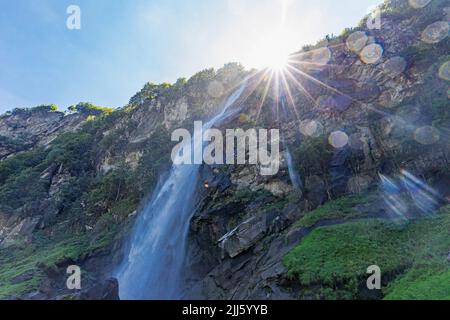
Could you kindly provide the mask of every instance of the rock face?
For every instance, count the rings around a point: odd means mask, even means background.
[[[0,117],[0,142],[0,160],[19,151],[29,149],[35,146],[44,146],[51,142],[55,137],[64,132],[74,131],[78,129],[81,123],[86,120],[87,116],[79,113],[66,115],[64,113],[55,111],[51,112],[43,110],[18,110]]]
[[[435,76],[448,57],[449,38],[433,45],[425,45],[419,38],[428,24],[448,18],[447,5],[441,1],[420,15],[409,9],[408,0],[389,1],[383,15],[381,31],[362,27],[298,53],[300,71],[295,77],[301,88],[293,82],[290,87],[291,97],[279,96],[281,110],[278,115],[273,107],[276,97],[270,94],[261,105],[263,91],[256,76],[249,79],[240,114],[230,118],[219,129],[259,127],[282,127],[281,155],[289,148],[294,162],[289,168],[287,159],[280,158],[280,171],[274,176],[262,176],[257,165],[202,165],[196,190],[197,206],[191,221],[186,259],[184,298],[213,299],[296,299],[296,285],[287,275],[282,259],[313,227],[342,223],[342,219],[319,221],[312,227],[300,227],[295,223],[306,214],[330,200],[376,188],[380,174],[395,174],[402,170],[413,172],[438,190],[444,199],[449,196],[448,173],[450,149],[445,140],[448,124],[448,82]],[[171,130],[183,127],[190,129],[194,121],[208,119],[232,91],[248,74],[239,65],[231,64],[217,71],[204,70],[187,81],[181,79],[173,86],[148,84],[130,100],[129,105],[108,115],[104,114],[91,121],[82,113],[65,114],[46,110],[19,110],[0,117],[0,245],[8,268],[21,271],[13,277],[0,266],[0,284],[28,284],[25,292],[0,292],[0,298],[11,297],[30,299],[118,299],[118,285],[116,280],[108,278],[122,259],[122,250],[134,220],[147,200],[148,195],[170,166]],[[90,276],[80,292],[70,292],[65,288],[66,266],[77,264]],[[379,217],[384,214],[378,203],[371,202],[366,216]],[[299,172],[301,186],[296,188],[290,179],[290,169]],[[45,150],[22,160],[23,151]],[[71,133],[70,139],[57,142],[60,133]],[[32,247],[29,256],[23,258],[24,245]]]
[[[22,239],[26,241],[31,241],[33,232],[38,224],[41,218],[26,218],[19,221],[10,221],[13,219],[9,219],[5,224],[0,226],[0,246],[6,247],[12,244],[17,241]]]
[[[80,299],[85,300],[120,300],[119,295],[119,290],[118,283],[117,279],[112,278],[96,284],[84,292],[80,294]]]
[[[232,258],[233,258],[244,252],[255,244],[261,239],[263,238],[266,231],[265,219],[261,218],[257,219],[253,217],[245,221],[240,224],[235,228],[218,240],[220,247]]]
[[[299,192],[294,190],[285,171],[276,176],[263,179],[251,168],[245,166],[231,172],[221,172],[221,178],[231,182],[224,192],[212,187],[201,200],[209,205],[201,205],[192,222],[187,268],[191,273],[187,282],[185,296],[189,298],[214,299],[272,299],[297,298],[281,260],[283,256],[310,230],[295,227],[291,224],[304,214],[331,199],[347,194],[362,193],[377,184],[379,172],[396,172],[403,168],[425,177],[437,187],[449,174],[438,178],[433,174],[448,166],[449,148],[445,143],[431,149],[414,141],[414,130],[430,122],[432,116],[417,103],[417,95],[427,87],[425,74],[436,73],[436,63],[413,52],[423,44],[417,39],[427,24],[443,18],[445,11],[438,8],[430,17],[419,22],[414,12],[409,11],[407,1],[391,1],[390,5],[410,13],[400,14],[383,14],[381,30],[359,29],[365,41],[355,53],[350,50],[347,36],[331,40],[328,47],[313,48],[311,53],[299,53],[300,59],[313,62],[305,65],[302,71],[314,77],[317,81],[299,78],[303,86],[313,96],[314,104],[302,94],[293,94],[293,101],[300,119],[292,112],[284,117],[282,126],[287,142],[295,145],[311,136],[347,131],[344,147],[332,148],[333,141],[325,136],[327,147],[316,146],[304,150],[300,156],[305,158],[323,148],[323,153],[310,163],[305,159],[299,166],[304,166],[303,189]],[[364,61],[363,47],[369,49],[379,43],[382,47],[380,56],[370,62]],[[431,55],[441,56],[448,48],[448,39],[425,51]],[[320,65],[315,58],[328,55],[326,63]],[[445,84],[434,82],[441,92],[446,92]],[[303,122],[315,120],[314,131]],[[448,188],[440,186],[438,191],[448,195]],[[369,215],[376,216],[385,214],[381,209]],[[415,143],[418,153],[409,148],[409,143]],[[264,190],[270,193],[269,201],[265,202],[266,194],[260,194]],[[256,112],[249,106],[245,113],[252,115]],[[331,86],[333,90],[317,84],[318,81]],[[426,103],[433,104],[431,96]],[[274,204],[279,203],[278,208],[271,208]],[[303,135],[298,136],[298,127]],[[228,128],[237,123],[229,123]]]
[[[226,99],[224,93],[241,81],[247,72],[238,64],[230,64],[219,70],[205,70],[187,81],[181,80],[173,85],[147,85],[122,109],[113,112],[84,102],[71,109],[70,114],[54,111],[53,106],[44,106],[31,109],[17,109],[0,117],[0,253],[4,266],[0,267],[0,298],[41,299],[118,299],[118,285],[116,280],[107,279],[120,262],[123,244],[138,212],[139,201],[143,199],[157,183],[160,175],[169,167],[171,147],[170,131],[183,126],[189,127],[193,120],[209,119],[211,112]],[[67,265],[78,265],[82,271],[82,291],[72,291],[65,287]],[[211,82],[220,83],[221,92],[207,93]],[[226,181],[222,181],[220,188],[226,189]],[[10,269],[17,270],[17,274],[9,273]]]
[[[181,123],[188,118],[189,106],[186,100],[187,99],[181,99],[177,101],[172,105],[170,105],[165,109],[164,122],[164,126],[168,129],[172,128],[173,126],[178,124]]]
[[[194,265],[189,266],[193,272],[189,288],[184,295],[189,298],[202,299],[294,299],[294,293],[285,286],[287,280],[285,276],[286,270],[282,263],[283,256],[292,249],[306,232],[306,230],[286,229],[290,224],[301,216],[300,210],[295,205],[282,211],[272,211],[259,218],[250,218],[231,231],[219,240],[218,246],[223,253],[213,266],[212,264],[204,277],[196,272],[203,271]],[[205,256],[205,247],[201,252]]]

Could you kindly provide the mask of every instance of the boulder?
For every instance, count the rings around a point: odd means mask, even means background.
[[[251,247],[261,239],[264,235],[266,231],[266,221],[259,218],[253,217],[248,219],[226,234],[219,240],[220,247],[232,258],[237,256],[245,251]]]

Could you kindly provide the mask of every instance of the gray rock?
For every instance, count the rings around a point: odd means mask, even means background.
[[[80,300],[120,300],[119,295],[119,285],[117,279],[111,278],[94,285],[90,288],[83,292],[80,296]]]
[[[220,247],[232,258],[237,256],[251,247],[258,241],[263,237],[266,231],[266,223],[263,219],[251,218],[242,223],[225,235],[219,240]]]

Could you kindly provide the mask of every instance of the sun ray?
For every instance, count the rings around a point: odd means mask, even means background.
[[[289,98],[291,103],[292,108],[296,117],[299,122],[300,118],[300,117],[293,98],[290,88],[284,73],[281,73],[281,77],[283,81],[283,83]]]
[[[347,97],[353,100],[355,99],[341,92],[337,89],[332,87],[321,81],[310,75],[305,72],[293,67],[294,66],[288,65],[287,67],[291,69],[300,75],[332,91],[339,94]]]
[[[306,89],[293,75],[289,70],[286,70],[285,72],[300,89],[300,90],[304,92],[307,98],[310,99],[313,104],[317,107],[317,102],[314,98]]]
[[[257,111],[256,121],[258,121],[262,108],[268,93],[272,81],[273,73],[274,72],[270,71],[270,75],[267,75],[267,70],[266,70],[265,74],[266,78],[268,76],[267,82],[265,87],[261,101],[261,102],[258,107],[258,113]]]
[[[276,121],[279,127],[280,123],[279,106],[280,95],[279,86],[279,72],[275,72],[275,81],[274,92],[276,108]]]
[[[259,74],[261,74],[257,81],[256,82],[250,90],[246,90],[248,91],[239,99],[239,103],[241,104],[246,101],[251,94],[256,90],[263,80],[264,78],[264,71],[258,70],[256,70],[253,72],[248,76],[244,78],[244,79],[234,86],[227,90],[228,95],[232,92],[234,91],[246,81],[248,82]]]
[[[277,124],[280,125],[280,99],[284,99],[282,95],[286,94],[289,101],[287,101],[288,108],[292,110],[297,120],[300,120],[298,106],[295,104],[290,85],[291,80],[297,86],[307,99],[309,99],[315,108],[319,108],[319,103],[306,88],[300,79],[306,79],[319,86],[324,88],[333,93],[346,98],[353,103],[357,104],[361,108],[366,109],[386,117],[392,117],[406,124],[402,126],[405,130],[414,132],[419,128],[414,125],[407,125],[407,122],[401,117],[379,109],[371,104],[363,102],[318,79],[304,71],[294,65],[301,65],[325,68],[334,66],[328,63],[318,63],[298,60],[294,60],[293,57],[302,55],[299,54],[295,55],[290,55],[283,64],[276,67],[268,67],[262,70],[261,75],[258,80],[257,85],[250,91],[249,96],[264,79],[266,79],[266,83],[256,116],[256,122],[258,120],[270,89],[273,91],[274,98],[274,102],[273,106]],[[441,131],[440,134],[441,139],[448,137],[448,132]],[[287,110],[283,101],[281,101],[283,110]]]

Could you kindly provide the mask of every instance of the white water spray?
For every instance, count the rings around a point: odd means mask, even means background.
[[[287,145],[286,144],[285,156],[287,163],[288,167],[288,171],[291,182],[294,188],[294,189],[298,190],[302,189],[302,182],[299,174],[295,169],[293,162],[292,156],[289,149]]]
[[[151,199],[138,217],[133,231],[129,248],[124,260],[118,269],[116,276],[119,282],[120,299],[179,299],[180,295],[187,240],[190,221],[194,212],[195,191],[198,180],[199,165],[173,165],[168,178],[157,187]],[[246,86],[246,80],[242,85],[229,97],[221,111],[211,120],[202,127],[205,130],[219,124],[240,110],[229,110],[242,94]],[[202,143],[200,140],[193,143]]]

